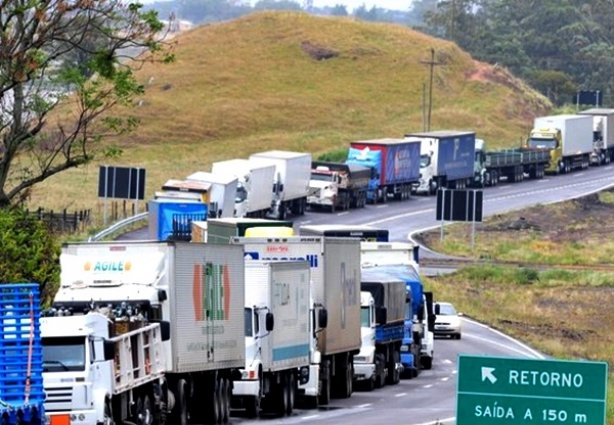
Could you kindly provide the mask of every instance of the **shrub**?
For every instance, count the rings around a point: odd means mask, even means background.
[[[45,306],[50,303],[56,290],[59,279],[59,243],[43,222],[21,210],[6,210],[0,210],[0,282],[7,283],[18,283],[31,282],[40,284],[42,302]]]

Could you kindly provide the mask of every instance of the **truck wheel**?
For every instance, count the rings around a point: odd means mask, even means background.
[[[187,394],[187,383],[184,379],[180,379],[177,383],[176,395],[175,399],[176,399],[175,405],[173,409],[172,415],[173,419],[171,423],[179,425],[188,425],[188,417]]]
[[[330,373],[327,368],[326,376],[321,380],[321,385],[319,399],[319,404],[323,405],[327,405],[330,401],[331,386],[330,379]]]
[[[296,384],[294,372],[290,371],[287,376],[287,386],[288,390],[287,392],[287,396],[286,415],[290,415],[293,413],[295,401]]]
[[[387,384],[392,385],[397,385],[400,381],[400,374],[397,366],[399,362],[400,356],[399,351],[393,350],[390,357],[387,367]]]
[[[428,356],[425,356],[421,358],[421,365],[423,369],[428,370],[432,369],[432,364],[433,358]]]
[[[103,424],[106,425],[115,425],[115,422],[113,417],[113,413],[111,401],[109,397],[108,396],[105,400],[104,409],[104,413]]]
[[[381,354],[376,354],[376,366],[375,371],[376,375],[375,384],[375,388],[382,388],[385,384],[386,376],[385,359],[384,355],[380,353]]]
[[[258,417],[260,410],[260,396],[249,396],[244,399],[245,406],[246,412],[246,416],[249,418],[254,418]]]
[[[151,399],[148,394],[144,394],[144,395],[137,398],[135,413],[136,418],[136,423],[139,425],[153,425],[153,412]]]
[[[228,422],[230,415],[230,410],[231,388],[231,384],[229,380],[224,377],[221,382],[221,406],[222,410],[221,413],[221,422],[225,424]]]

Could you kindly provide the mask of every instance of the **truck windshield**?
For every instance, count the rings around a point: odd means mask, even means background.
[[[243,185],[238,185],[236,190],[235,199],[235,203],[240,203],[246,200],[247,198],[247,191]]]
[[[544,149],[555,149],[557,146],[557,142],[555,139],[549,138],[537,138],[533,137],[528,140],[527,145],[529,148]]]
[[[252,337],[253,335],[253,318],[252,309],[248,307],[244,308],[244,314],[245,336],[247,337]]]
[[[361,326],[364,327],[370,327],[370,319],[369,315],[370,309],[369,307],[361,307]]]
[[[42,339],[43,347],[43,372],[85,371],[85,337],[50,337]]]
[[[312,173],[311,176],[311,180],[321,181],[332,182],[334,181],[334,178],[333,174],[316,173]]]
[[[431,162],[431,157],[428,155],[421,155],[420,160],[420,167],[423,168],[429,166]]]

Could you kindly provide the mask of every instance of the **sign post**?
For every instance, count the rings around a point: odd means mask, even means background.
[[[606,417],[607,385],[607,363],[603,362],[553,360],[546,360],[460,355],[459,360],[457,396],[457,425],[560,425],[564,424],[605,425]]]

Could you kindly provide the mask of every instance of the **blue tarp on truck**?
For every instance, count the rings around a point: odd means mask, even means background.
[[[44,401],[45,397],[43,385],[43,352],[40,331],[40,304],[39,285],[32,283],[17,283],[13,284],[0,284],[0,423],[10,425],[40,425],[44,416]]]
[[[168,201],[169,200],[151,200],[148,205],[149,217],[149,234],[150,238],[162,241],[169,240],[190,240],[192,221],[203,221],[207,219],[208,209],[207,204],[200,202]]]
[[[367,158],[371,163],[377,161],[380,162],[376,168],[380,176],[380,186],[418,182],[420,172],[420,142],[408,141],[401,139],[379,139],[377,140],[371,140],[352,142],[348,155],[348,162],[356,163],[360,165],[370,166],[367,164],[359,161],[362,157]],[[379,161],[375,155],[375,152],[380,152]]]

